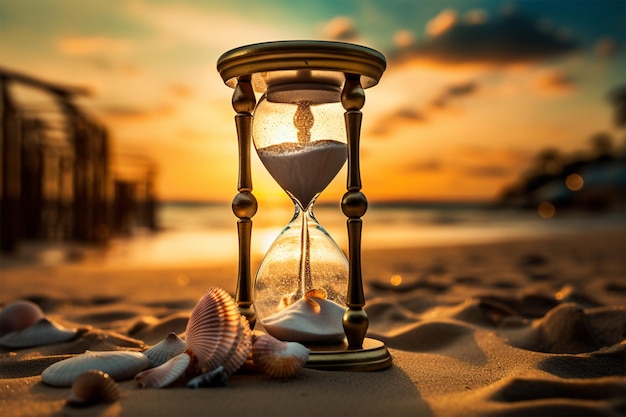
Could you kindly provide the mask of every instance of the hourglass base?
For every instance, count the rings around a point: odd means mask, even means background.
[[[383,342],[376,339],[369,338],[365,338],[362,349],[349,349],[347,343],[332,345],[306,345],[311,350],[308,361],[305,366],[312,369],[335,371],[375,371],[387,369],[392,365],[392,358]]]

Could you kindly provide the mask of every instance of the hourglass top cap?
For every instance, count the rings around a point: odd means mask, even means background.
[[[360,74],[362,87],[367,88],[376,85],[386,68],[386,59],[380,52],[364,46],[342,42],[309,40],[296,40],[259,43],[239,47],[223,53],[217,61],[217,69],[226,85],[235,88],[237,77],[252,75],[252,83],[257,92],[264,92],[268,84],[287,82],[316,82],[343,84],[343,73]]]

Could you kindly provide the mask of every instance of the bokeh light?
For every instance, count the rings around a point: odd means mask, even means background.
[[[568,175],[566,178],[566,185],[569,190],[574,191],[578,191],[583,188],[584,182],[583,177],[576,173],[575,173]]]
[[[552,203],[546,201],[542,202],[541,202],[539,206],[537,211],[538,211],[539,216],[545,219],[549,219],[553,217],[554,216],[556,211],[555,207]]]
[[[393,286],[397,286],[401,285],[402,281],[402,276],[397,274],[395,274],[390,277],[390,282]]]

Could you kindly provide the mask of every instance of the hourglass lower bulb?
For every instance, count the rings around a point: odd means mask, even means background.
[[[345,128],[335,122],[324,123],[327,118],[341,112],[338,88],[312,85],[281,85],[277,92],[270,86],[257,105],[253,129],[254,144],[260,159],[268,171],[294,202],[295,214],[271,246],[259,267],[254,285],[254,302],[257,315],[267,332],[280,339],[308,343],[340,343],[344,338],[342,318],[345,308],[345,296],[347,284],[348,263],[343,253],[314,216],[313,207],[316,199],[344,165],[347,155]]]

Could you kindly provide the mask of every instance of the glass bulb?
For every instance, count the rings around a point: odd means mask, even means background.
[[[345,294],[347,290],[348,263],[343,253],[313,215],[313,203],[337,174],[347,159],[347,140],[339,87],[330,84],[291,83],[270,86],[255,108],[252,130],[254,144],[260,159],[271,175],[293,200],[295,214],[271,246],[261,264],[255,278],[253,298],[257,315],[267,332],[280,339],[300,342],[339,343],[344,337],[342,318],[345,308]]]

